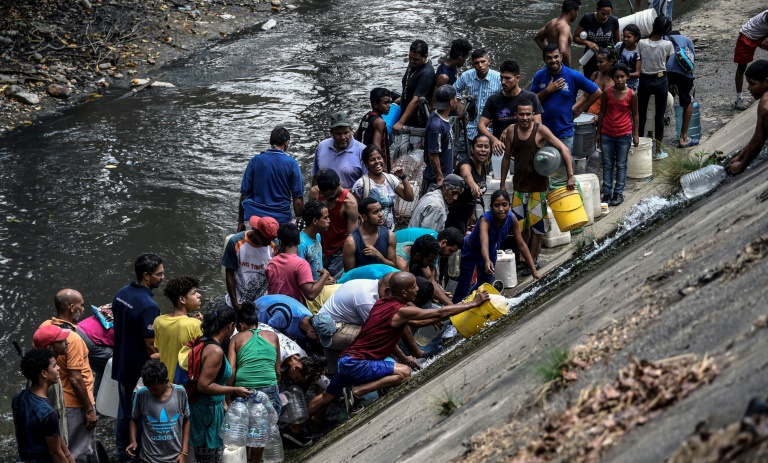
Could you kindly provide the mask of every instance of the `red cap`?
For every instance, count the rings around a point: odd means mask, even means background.
[[[71,330],[67,329],[62,329],[61,327],[54,325],[48,325],[40,328],[33,334],[33,346],[36,348],[46,348],[55,342],[65,340],[70,334]]]
[[[258,230],[267,240],[271,241],[277,238],[277,234],[279,226],[278,222],[274,218],[268,217],[261,217],[253,216],[249,219],[249,223],[252,228]]]

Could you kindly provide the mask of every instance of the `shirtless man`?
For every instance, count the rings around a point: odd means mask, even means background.
[[[581,5],[581,0],[564,0],[562,6],[562,12],[560,17],[551,19],[547,24],[540,29],[534,37],[534,40],[542,51],[548,43],[553,43],[558,45],[561,51],[563,62],[566,66],[571,67],[571,54],[570,49],[572,42],[570,23],[574,21],[578,16],[579,9]]]
[[[733,158],[727,168],[730,173],[734,175],[742,173],[747,167],[759,154],[768,139],[768,60],[759,60],[754,62],[746,69],[745,74],[748,84],[748,88],[751,94],[755,99],[759,99],[757,110],[757,121],[755,131],[751,139],[735,158]]]

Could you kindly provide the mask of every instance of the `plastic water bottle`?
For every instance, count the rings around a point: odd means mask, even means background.
[[[252,400],[249,407],[249,417],[246,444],[249,447],[254,447],[263,448],[267,444],[269,427],[267,411],[260,398],[257,397]]]
[[[266,463],[273,463],[282,462],[284,459],[284,453],[282,440],[277,422],[270,425],[268,442],[264,448],[262,456],[262,461]]]
[[[682,176],[680,181],[684,193],[687,198],[694,198],[711,190],[724,180],[726,176],[724,166],[713,164],[704,167],[698,170]]]
[[[225,445],[236,446],[244,446],[248,427],[249,418],[249,414],[245,399],[239,398],[232,403],[228,409],[221,427],[220,426],[219,434]]]
[[[287,388],[286,392],[290,399],[286,406],[286,414],[290,423],[296,424],[305,422],[309,417],[305,396],[303,390],[295,384]]]

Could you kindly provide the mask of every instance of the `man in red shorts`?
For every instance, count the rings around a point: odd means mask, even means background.
[[[749,106],[742,96],[744,73],[748,64],[753,61],[756,48],[758,47],[768,50],[768,15],[768,10],[765,10],[752,18],[742,26],[737,41],[734,54],[734,61],[737,65],[735,79],[737,98],[734,104],[735,109],[744,110]]]

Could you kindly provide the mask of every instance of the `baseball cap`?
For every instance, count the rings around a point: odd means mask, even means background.
[[[46,348],[55,342],[67,339],[71,331],[68,329],[62,329],[61,327],[54,325],[48,325],[40,328],[33,334],[33,346],[37,348]]]
[[[317,332],[320,343],[325,347],[329,347],[332,341],[332,337],[336,330],[336,324],[329,313],[321,311],[311,319],[316,332]]]
[[[441,110],[449,108],[451,100],[456,97],[456,92],[453,86],[449,84],[445,84],[438,88],[436,97],[436,101],[435,108]]]
[[[458,175],[454,174],[450,174],[445,176],[443,182],[443,186],[444,186],[450,189],[463,189],[466,185],[464,179]]]
[[[278,222],[274,218],[268,217],[261,217],[253,216],[249,219],[249,223],[252,228],[259,231],[265,238],[271,241],[277,238],[277,234],[279,226]]]
[[[353,125],[348,116],[346,112],[340,112],[331,114],[330,119],[331,124],[330,127],[331,129],[339,127],[352,127]]]

